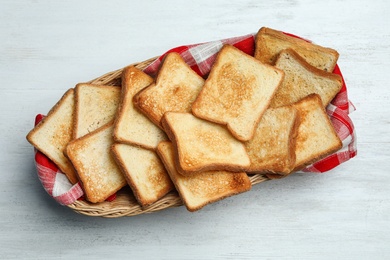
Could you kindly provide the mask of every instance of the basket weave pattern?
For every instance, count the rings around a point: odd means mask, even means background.
[[[78,213],[90,216],[97,216],[110,218],[114,218],[128,216],[134,216],[136,215],[150,213],[172,207],[182,206],[183,203],[176,190],[169,193],[161,199],[154,203],[144,208],[138,204],[129,187],[126,187],[119,191],[116,196],[115,200],[111,201],[112,202],[107,201],[99,203],[93,203],[83,200],[79,200],[67,206]],[[88,83],[100,85],[106,85],[121,86],[121,77],[123,69],[119,69],[105,74],[95,79],[88,82]],[[265,175],[259,174],[249,176],[252,185],[260,183],[269,179]],[[152,58],[145,61],[138,63],[132,65],[139,69],[143,70],[145,68],[157,58]]]

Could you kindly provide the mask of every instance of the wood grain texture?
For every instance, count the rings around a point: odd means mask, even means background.
[[[390,2],[384,0],[362,1],[304,1],[285,0],[267,1],[146,1],[50,1],[38,0],[16,1],[4,0],[0,5],[0,85],[2,100],[0,107],[2,137],[0,143],[2,177],[0,183],[0,259],[108,259],[126,258],[131,259],[390,259],[390,191],[389,187],[390,149],[390,91],[388,86],[388,70],[390,63],[390,26],[388,16]],[[297,174],[282,180],[263,183],[255,186],[252,191],[215,203],[195,213],[190,213],[183,207],[169,209],[152,214],[116,219],[93,218],[81,215],[59,205],[46,194],[37,178],[33,162],[33,149],[24,138],[33,125],[35,114],[47,112],[68,88],[129,64],[156,56],[175,46],[226,38],[255,32],[262,26],[284,30],[336,49],[340,54],[339,64],[349,89],[349,97],[358,109],[351,116],[356,127],[358,142],[358,157],[325,174]]]

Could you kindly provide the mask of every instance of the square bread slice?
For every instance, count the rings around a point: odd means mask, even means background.
[[[66,149],[66,154],[73,164],[77,172],[87,200],[93,203],[101,202],[105,200],[110,196],[126,185],[126,180],[111,154],[111,147],[113,143],[112,132],[113,134],[113,122],[111,122],[80,138],[74,140],[69,143]]]
[[[287,49],[282,51],[281,51],[275,64],[275,66],[285,72],[285,76],[281,86],[280,86],[271,102],[270,106],[275,107],[292,104],[296,102],[310,94],[315,93],[320,96],[325,107],[327,106],[340,90],[343,83],[340,75],[318,69],[312,66],[308,63],[292,49]]]
[[[164,196],[169,192],[174,189],[174,186],[160,159],[154,151],[149,150],[139,147],[126,144],[115,143],[112,147],[112,152],[116,161],[122,170],[133,193],[140,205],[143,207],[147,206],[155,202]]]
[[[306,166],[321,159],[330,154],[334,153],[342,147],[342,143],[335,130],[325,110],[320,97],[316,94],[311,94],[294,104],[294,107],[298,110],[300,117],[300,123],[298,130],[296,141],[296,147],[295,151],[296,157],[296,161],[294,171],[300,170]]]
[[[73,137],[74,139],[79,138],[95,130],[113,120],[115,116],[120,99],[121,88],[116,86],[95,85],[91,84],[79,83],[75,89],[75,111]]]
[[[192,106],[192,113],[197,117],[220,124],[226,125],[230,132],[238,139],[242,141],[247,141],[252,138],[256,127],[263,114],[268,107],[271,100],[274,94],[281,83],[284,73],[280,70],[268,65],[262,63],[231,45],[224,45],[220,51],[212,67],[209,75],[199,95]]]
[[[208,121],[197,118],[190,113],[166,112],[162,120],[162,124],[168,136],[174,145],[177,155],[177,168],[180,173],[184,175],[189,175],[204,171],[217,170],[223,170],[236,172],[243,171],[251,164],[243,143],[234,138],[225,127]]]
[[[167,140],[167,137],[164,132],[140,112],[135,107],[133,101],[134,96],[140,91],[151,84],[153,82],[153,78],[133,66],[126,67],[122,74],[122,84],[121,97],[115,121],[114,134],[114,140],[118,142],[138,145],[147,149],[155,149],[160,141]]]
[[[275,173],[285,175],[289,174],[294,169],[295,163],[295,146],[297,131],[299,124],[299,116],[297,110],[292,106],[283,106],[285,107],[273,108],[269,108],[263,116],[256,129],[254,137],[249,141],[244,143],[248,154],[251,161],[251,165],[247,171],[249,173]]]
[[[134,97],[134,103],[148,118],[158,126],[161,127],[160,121],[165,112],[169,111],[180,112],[190,112],[192,103],[195,99],[200,91],[204,83],[204,79],[189,67],[178,53],[173,52],[166,55],[159,70],[155,83],[143,90]]]
[[[255,52],[254,57],[263,62],[269,64],[274,65],[278,55],[282,50],[290,48],[294,50],[310,64],[316,68],[330,72],[332,72],[336,65],[339,55],[337,51],[333,49],[324,47],[308,42],[305,40],[288,35],[280,31],[269,28],[262,27],[255,36]]]
[[[78,182],[77,176],[72,164],[64,155],[64,151],[67,145],[72,139],[72,135],[74,111],[74,89],[69,89],[49,112],[47,116],[29,132],[26,138],[35,148],[44,154],[57,165],[60,170],[64,173],[72,184],[74,184]]]
[[[160,143],[157,148],[157,151],[174,183],[177,190],[187,209],[192,212],[200,209],[209,204],[227,197],[251,190],[251,183],[246,173],[245,172],[235,173],[223,171],[209,171],[200,173],[190,176],[184,176],[178,173],[175,166],[174,152],[174,148],[171,142],[165,142]]]

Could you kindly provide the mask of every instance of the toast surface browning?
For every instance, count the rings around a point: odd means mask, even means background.
[[[342,87],[342,77],[332,73],[339,55],[335,50],[323,47],[269,28],[262,27],[258,32],[255,41],[255,58],[231,45],[221,45],[221,41],[211,48],[206,59],[200,59],[190,50],[181,54],[170,52],[151,63],[147,70],[153,78],[139,69],[144,63],[130,66],[108,74],[107,80],[93,80],[96,84],[81,83],[69,90],[51,110],[46,118],[27,135],[28,141],[55,163],[73,184],[79,181],[84,191],[86,204],[102,202],[126,185],[131,188],[122,191],[133,193],[130,204],[146,212],[167,204],[165,200],[175,198],[175,206],[179,201],[175,188],[189,211],[196,211],[211,203],[251,189],[251,183],[258,183],[266,179],[283,178],[339,150],[343,146],[325,109]],[[211,65],[210,73],[201,78],[181,56],[190,53],[202,72],[204,64]],[[325,160],[304,170],[322,171]],[[118,77],[121,72],[121,87],[108,85],[112,84],[119,85]],[[252,48],[252,38],[245,37],[245,42],[250,42]]]
[[[255,44],[255,52],[254,57],[265,63],[274,64],[279,54],[282,50],[290,48],[297,52],[301,56],[310,64],[316,68],[330,72],[332,72],[336,65],[339,55],[337,51],[333,49],[320,46],[286,34],[280,31],[272,29],[263,26],[256,35]]]
[[[202,172],[191,176],[184,176],[179,173],[175,167],[174,150],[172,143],[168,142],[161,142],[158,146],[157,151],[174,183],[176,188],[186,207],[190,211],[196,211],[211,203],[239,193],[245,192],[251,189],[251,183],[245,172],[234,173],[223,171]]]
[[[73,137],[74,139],[79,138],[89,133],[110,122],[114,119],[119,103],[121,90],[120,87],[100,85],[96,85],[81,83],[76,86],[75,91],[75,111]]]
[[[175,146],[178,155],[177,158],[178,162],[177,164],[179,172],[184,175],[190,175],[198,172],[212,170],[242,171],[250,166],[250,161],[243,144],[232,136],[227,129],[220,125],[204,120],[198,118],[189,113],[167,112],[164,116],[162,122],[165,130],[168,136]]]
[[[78,180],[73,166],[69,160],[63,155],[67,144],[71,141],[72,137],[74,114],[74,89],[69,89],[49,112],[47,116],[28,133],[27,139],[35,148],[44,154],[57,165],[60,170],[64,173],[72,184],[75,184]]]
[[[255,128],[264,112],[267,108],[276,90],[281,83],[283,76],[283,72],[271,66],[262,63],[234,47],[230,45],[225,45],[220,51],[202,90],[192,106],[192,113],[198,117],[220,124],[226,125],[230,132],[238,139],[242,141],[249,141],[253,136]]]
[[[112,151],[115,159],[122,170],[123,173],[139,204],[144,207],[151,204],[161,198],[174,188],[174,186],[160,159],[154,151],[153,151],[130,145],[117,143],[112,146]]]
[[[131,66],[124,69],[122,76],[122,83],[121,98],[115,122],[114,135],[115,141],[125,143],[138,145],[148,149],[155,149],[160,141],[167,140],[165,133],[144,115],[135,108],[133,101],[134,96],[140,91],[151,84],[152,84],[153,79],[145,73],[138,69],[132,66]]]
[[[269,108],[265,113],[258,125],[254,137],[249,141],[244,143],[252,164],[247,171],[249,173],[275,173],[285,175],[290,173],[294,169],[295,163],[295,146],[297,131],[300,122],[297,110],[292,106],[284,106],[286,107],[273,108]]]
[[[294,171],[299,170],[312,163],[319,160],[328,155],[338,150],[342,147],[342,143],[335,130],[324,108],[320,98],[317,94],[311,94],[294,104],[294,106],[298,111],[300,118],[300,124],[298,128],[296,143],[296,161]]]
[[[112,132],[113,134],[113,123],[111,122],[88,134],[78,139],[71,141],[67,146],[66,153],[77,171],[80,181],[86,196],[87,200],[94,203],[103,201],[126,185],[126,180],[113,158],[110,151],[111,146],[113,143]]]
[[[160,121],[165,112],[171,111],[178,112],[190,112],[192,103],[195,99],[200,91],[204,83],[204,79],[189,67],[178,53],[169,53],[164,59],[157,76],[156,82],[145,89],[135,96],[134,101],[136,106],[154,123],[158,126],[161,127]]]
[[[296,102],[310,94],[315,93],[320,96],[325,107],[326,107],[340,90],[342,86],[342,81],[341,76],[315,68],[309,64],[292,49],[287,49],[282,51],[281,51],[276,62],[275,66],[285,72],[285,76],[281,86],[277,91],[271,103],[270,107],[275,107],[292,104]]]

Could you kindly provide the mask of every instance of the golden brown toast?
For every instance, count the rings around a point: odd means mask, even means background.
[[[165,133],[145,116],[135,108],[133,101],[134,96],[140,91],[151,84],[152,84],[153,79],[145,73],[138,69],[130,65],[129,67],[125,68],[122,74],[122,86],[120,102],[115,120],[114,135],[114,140],[117,142],[132,144],[137,145],[149,149],[155,149],[160,141],[167,140]]]
[[[166,112],[162,120],[162,125],[175,147],[177,163],[177,168],[180,173],[184,175],[190,175],[200,172],[213,170],[242,171],[250,166],[250,161],[243,144],[232,136],[227,129],[220,125],[204,120],[198,118],[189,113]]]
[[[113,143],[112,132],[113,134],[113,122],[111,122],[87,134],[80,138],[73,140],[67,145],[66,154],[73,164],[77,172],[87,200],[94,203],[103,201],[126,185],[126,180],[113,158],[110,151]]]
[[[317,68],[325,71],[332,72],[336,65],[339,55],[337,51],[333,49],[324,47],[308,42],[305,40],[288,35],[280,31],[265,27],[262,27],[256,35],[255,42],[255,52],[254,57],[262,62],[274,65],[279,54],[282,50],[290,48],[294,50],[310,64]]]
[[[139,204],[143,207],[147,206],[155,202],[164,196],[170,191],[174,189],[174,186],[160,159],[154,151],[131,145],[117,143],[112,146],[112,152],[115,159],[122,171]]]
[[[285,76],[281,86],[278,89],[270,104],[271,107],[275,107],[292,104],[296,102],[310,94],[315,93],[320,96],[325,107],[327,106],[340,90],[342,86],[342,80],[340,75],[318,69],[312,66],[308,63],[292,49],[288,49],[281,51],[276,62],[275,66],[285,72]]]
[[[192,106],[192,113],[196,116],[219,124],[226,125],[229,130],[235,137],[241,141],[248,141],[253,137],[254,131],[259,121],[267,108],[274,94],[281,83],[283,78],[283,72],[267,64],[262,63],[231,45],[224,45],[220,51],[212,67],[209,75],[199,95]]]
[[[192,103],[195,99],[200,91],[204,83],[204,79],[189,67],[178,53],[168,53],[164,59],[158,73],[156,82],[152,84],[137,94],[134,98],[134,102],[136,106],[142,112],[154,123],[158,126],[161,127],[160,121],[165,112],[169,111],[180,112],[190,112]]]
[[[221,171],[209,171],[200,173],[190,176],[184,176],[179,174],[175,166],[174,152],[174,148],[171,142],[165,142],[160,143],[157,148],[157,151],[174,183],[176,188],[186,207],[190,211],[195,211],[200,209],[209,204],[233,195],[247,191],[251,189],[251,183],[245,172],[236,173]]]
[[[79,138],[90,132],[95,130],[113,120],[117,111],[117,108],[119,103],[121,90],[120,87],[114,86],[97,85],[81,83],[75,87],[75,109],[73,139]]]
[[[258,125],[254,137],[249,141],[244,143],[252,164],[247,171],[249,173],[275,173],[283,175],[287,175],[294,169],[295,163],[295,147],[297,131],[300,122],[297,110],[292,106],[283,106],[285,107],[274,108],[270,108],[266,111]]]
[[[296,161],[294,171],[300,170],[306,166],[325,157],[330,154],[334,153],[342,147],[342,143],[335,130],[325,110],[320,97],[316,94],[311,94],[294,104],[294,106],[298,111],[300,118],[300,123],[298,130],[296,141],[296,149],[295,147]]]
[[[64,155],[64,151],[67,145],[72,139],[72,135],[74,115],[74,89],[69,89],[49,112],[47,116],[28,133],[27,140],[38,150],[44,154],[57,165],[60,170],[64,173],[72,184],[76,183],[78,179],[72,164]]]

